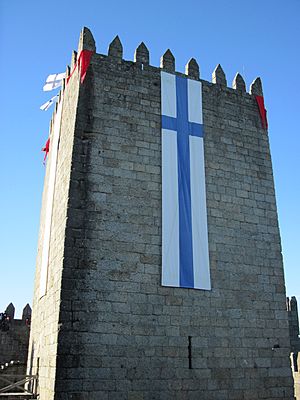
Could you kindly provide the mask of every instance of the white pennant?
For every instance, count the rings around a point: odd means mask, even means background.
[[[61,86],[62,82],[66,75],[66,73],[59,73],[57,74],[53,74],[48,76],[46,80],[46,84],[43,87],[43,91],[50,91],[57,88]]]
[[[57,99],[59,95],[56,95],[54,96],[48,101],[42,105],[40,107],[41,110],[46,111],[48,110],[55,101],[55,99]]]

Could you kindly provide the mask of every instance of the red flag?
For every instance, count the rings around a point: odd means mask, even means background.
[[[88,69],[93,51],[87,50],[82,50],[78,61],[79,66],[80,70],[81,83],[83,83],[84,80]]]
[[[79,55],[76,63],[73,68],[72,72],[71,73],[67,79],[67,84],[75,71],[78,65],[78,67],[80,71],[81,84],[84,80],[88,69],[93,51],[89,50],[82,50]]]
[[[42,152],[43,151],[45,152],[44,161],[45,162],[49,152],[50,142],[50,138],[48,138],[44,148],[42,148]]]
[[[255,96],[258,106],[261,118],[262,123],[262,127],[265,129],[268,129],[267,114],[267,112],[264,105],[264,98],[261,96]]]

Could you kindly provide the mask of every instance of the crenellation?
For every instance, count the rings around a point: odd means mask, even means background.
[[[30,319],[31,318],[32,310],[29,304],[27,303],[23,310],[22,315],[22,320]]]
[[[237,73],[234,78],[234,79],[232,83],[232,88],[236,90],[241,93],[247,92],[246,91],[246,85],[244,80],[242,76],[238,73]]]
[[[134,62],[139,64],[148,65],[149,65],[149,51],[147,47],[145,45],[142,41],[135,51],[134,56]]]
[[[212,83],[221,85],[222,86],[227,86],[227,82],[225,74],[220,64],[219,63],[213,72],[212,75]]]
[[[58,98],[57,103],[60,103],[62,99],[63,91],[63,89],[61,89],[58,94]]]
[[[161,68],[169,72],[175,72],[175,58],[169,48],[163,55],[160,60],[160,68]]]
[[[199,66],[197,62],[194,58],[191,58],[187,64],[186,65],[185,70],[185,74],[192,78],[199,79],[200,77],[200,73]]]
[[[258,77],[252,82],[250,86],[250,91],[248,92],[252,95],[261,96],[263,96],[263,92],[261,79]]]
[[[31,314],[31,309],[28,303],[23,310],[22,319],[15,318],[15,307],[11,302],[6,309],[6,313],[9,318],[4,329],[4,327],[1,320],[0,333],[0,373],[17,374],[23,374],[26,370],[26,363],[28,350],[29,334]],[[3,387],[3,381],[0,382],[0,387]]]
[[[78,46],[78,54],[80,54],[82,50],[90,50],[96,52],[96,46],[94,38],[90,30],[86,27],[84,27],[81,32],[80,35]]]
[[[108,56],[120,62],[122,60],[123,54],[123,49],[122,44],[119,37],[120,36],[116,36],[112,42],[110,43],[108,51]]]
[[[74,49],[72,52],[71,62],[70,65],[72,71],[75,66],[77,61],[77,53]]]
[[[15,312],[15,308],[13,304],[14,303],[10,303],[7,307],[5,311],[5,313],[11,318],[9,319],[14,319]]]
[[[66,67],[66,78],[68,78],[70,76],[71,70],[70,66],[68,64]]]

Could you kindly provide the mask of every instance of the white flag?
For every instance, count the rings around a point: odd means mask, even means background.
[[[162,151],[162,285],[175,287],[211,290],[208,241],[204,151],[204,133],[202,113],[202,87],[201,82],[188,79],[184,77],[167,73],[161,71]]]
[[[58,74],[53,74],[48,76],[46,80],[46,83],[43,88],[43,91],[50,91],[57,88],[61,86],[62,82],[66,75],[66,73],[60,73]]]
[[[48,101],[41,106],[40,109],[44,111],[47,111],[50,107],[55,101],[55,99],[57,99],[59,95],[56,95],[54,96]]]

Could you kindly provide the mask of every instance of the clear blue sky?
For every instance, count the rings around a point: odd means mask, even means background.
[[[297,295],[300,302],[299,252],[300,150],[299,120],[300,90],[299,70],[300,60],[300,0],[215,0],[157,1],[110,1],[96,0],[74,1],[52,0],[48,2],[34,0],[24,1],[0,0],[0,43],[1,61],[0,66],[1,86],[0,104],[1,114],[1,150],[0,167],[1,189],[0,204],[1,220],[0,241],[1,245],[0,258],[1,271],[0,312],[11,301],[16,305],[18,315],[27,302],[32,303],[35,263],[44,172],[41,149],[47,139],[49,122],[52,111],[42,112],[38,107],[50,98],[53,92],[43,92],[42,87],[47,74],[64,71],[71,58],[71,51],[77,47],[80,30],[84,26],[90,27],[95,38],[98,52],[106,54],[109,43],[118,34],[122,40],[125,59],[132,60],[135,48],[142,40],[149,47],[152,65],[158,66],[160,57],[169,47],[176,58],[176,69],[181,72],[189,58],[195,57],[200,65],[202,79],[211,80],[211,73],[218,63],[222,64],[229,86],[237,70],[243,75],[248,88],[253,79],[259,75],[262,79],[269,122],[269,131],[275,180],[288,295]]]

